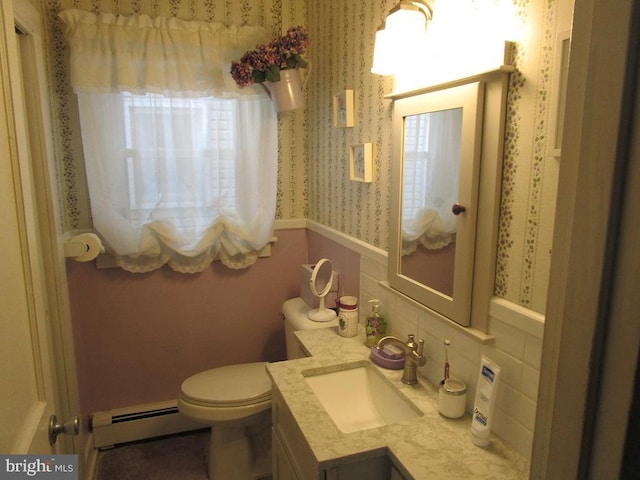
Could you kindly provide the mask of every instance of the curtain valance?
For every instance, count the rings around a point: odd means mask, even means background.
[[[229,74],[231,61],[240,57],[243,53],[268,40],[269,36],[264,28],[253,26],[226,26],[221,23],[212,23],[160,17],[152,18],[146,15],[120,16],[109,14],[95,15],[84,10],[72,9],[61,12],[60,17],[66,24],[65,34],[71,48],[71,82],[75,92],[94,92],[109,93],[124,91],[138,94],[151,93],[163,94],[179,92],[190,97],[201,96],[231,97],[264,94],[260,88],[239,89]]]

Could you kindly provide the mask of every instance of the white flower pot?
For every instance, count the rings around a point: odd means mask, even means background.
[[[276,112],[284,112],[297,109],[303,107],[305,103],[302,88],[302,83],[298,69],[289,69],[280,71],[280,81],[276,82],[265,81],[264,84],[274,105]]]

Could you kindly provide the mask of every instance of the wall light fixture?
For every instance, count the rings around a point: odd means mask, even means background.
[[[427,23],[432,17],[433,12],[432,5],[434,0],[400,0],[389,12],[384,22],[377,30],[375,40],[373,64],[370,72],[384,76],[394,75],[404,67],[416,61],[416,53],[421,50],[420,46],[424,44],[426,37],[426,29]]]

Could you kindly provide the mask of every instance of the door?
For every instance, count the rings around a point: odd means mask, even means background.
[[[59,299],[51,295],[53,280],[51,247],[57,241],[43,218],[50,214],[50,202],[44,202],[43,163],[32,158],[32,153],[41,157],[45,156],[43,115],[32,115],[43,99],[40,88],[34,87],[35,58],[42,53],[29,33],[30,25],[39,25],[39,16],[28,1],[19,0],[15,2],[0,2],[0,289],[0,388],[3,393],[0,414],[0,452],[20,454],[74,453],[71,442],[59,442],[52,446],[49,439],[50,419],[58,410],[59,404],[68,405],[68,392],[60,390],[60,376],[56,377],[54,341],[59,334],[52,327],[51,319],[60,316]]]

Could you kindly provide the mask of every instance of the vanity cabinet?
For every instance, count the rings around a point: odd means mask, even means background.
[[[323,479],[328,480],[351,480],[356,479],[379,480],[408,480],[393,465],[385,454],[384,455],[366,459],[329,468],[325,470]]]
[[[292,480],[325,479],[320,474],[318,464],[304,436],[282,396],[279,390],[274,386],[272,392],[272,448],[273,480]]]
[[[385,450],[381,450],[378,455],[359,459],[337,458],[327,462],[328,466],[321,466],[315,457],[304,435],[297,424],[291,412],[279,391],[274,385],[272,393],[272,452],[273,480],[349,480],[360,478],[370,480],[406,480],[389,458]]]
[[[293,466],[293,462],[290,458],[290,454],[284,448],[280,439],[280,435],[274,427],[272,434],[272,467],[273,469],[272,474],[274,479],[283,480],[297,480],[301,478],[295,471]]]

